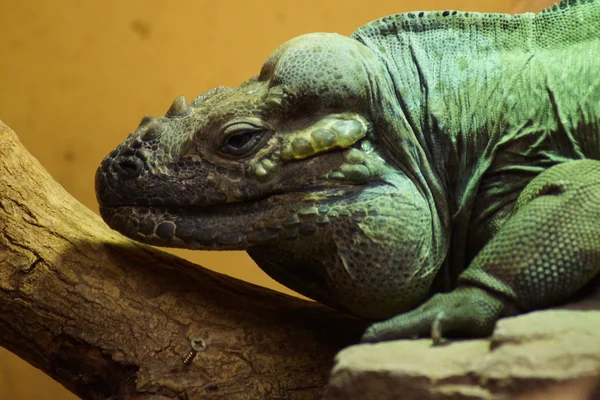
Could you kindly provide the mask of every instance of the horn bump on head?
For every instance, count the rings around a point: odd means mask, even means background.
[[[182,117],[188,115],[190,111],[190,108],[184,96],[179,96],[174,100],[169,109],[165,115],[167,117]]]

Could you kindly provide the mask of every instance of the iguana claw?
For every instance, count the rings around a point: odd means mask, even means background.
[[[434,345],[439,344],[445,336],[450,337],[463,336],[476,337],[487,336],[492,332],[496,322],[499,318],[508,314],[507,310],[513,308],[508,306],[506,301],[482,289],[473,287],[460,287],[451,292],[435,295],[422,305],[411,311],[371,325],[364,334],[361,340],[363,342],[376,342],[407,338],[421,337],[429,335],[432,339]]]
[[[445,315],[443,311],[440,311],[436,316],[431,326],[431,331],[430,335],[433,342],[433,345],[437,345],[440,344],[443,338],[442,325],[442,320]]]

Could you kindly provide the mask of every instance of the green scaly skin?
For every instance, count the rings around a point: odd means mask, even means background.
[[[498,318],[563,302],[597,276],[600,266],[600,83],[600,5],[599,1],[567,1],[539,14],[508,15],[459,12],[417,12],[386,17],[359,28],[351,37],[322,33],[301,36],[284,43],[266,61],[259,76],[235,88],[217,88],[188,103],[182,97],[175,100],[164,118],[145,117],[135,132],[103,161],[95,178],[101,214],[111,227],[134,239],[154,245],[216,250],[243,249],[273,278],[296,291],[325,304],[377,321],[364,334],[364,342],[431,335],[437,340],[446,336],[480,336],[490,334]]]

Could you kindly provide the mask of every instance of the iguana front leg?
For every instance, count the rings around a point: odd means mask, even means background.
[[[528,185],[518,199],[513,214],[475,258],[459,279],[458,287],[449,293],[437,294],[419,307],[409,312],[371,326],[363,336],[363,342],[389,340],[431,334],[437,340],[441,336],[483,336],[491,333],[498,319],[518,312],[547,307],[565,300],[574,294],[600,272],[600,162],[593,160],[579,160],[558,165],[543,172]]]

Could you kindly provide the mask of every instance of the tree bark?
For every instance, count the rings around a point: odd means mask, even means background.
[[[0,344],[51,376],[77,395],[86,399],[278,399],[312,399],[320,397],[336,352],[359,338],[365,323],[317,304],[291,297],[212,272],[154,248],[131,241],[108,228],[98,216],[71,197],[23,147],[10,129],[0,122]]]

